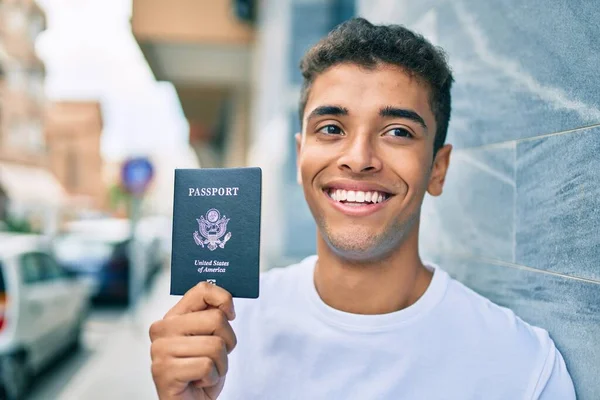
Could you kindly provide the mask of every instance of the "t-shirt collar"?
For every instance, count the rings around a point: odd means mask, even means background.
[[[378,332],[396,329],[409,324],[425,316],[443,299],[448,285],[449,277],[446,272],[433,263],[428,263],[424,265],[433,272],[433,277],[426,291],[415,303],[404,309],[387,314],[369,315],[353,314],[335,309],[323,302],[316,289],[314,282],[314,270],[318,257],[314,255],[304,259],[301,263],[305,265],[301,283],[303,291],[306,295],[311,311],[319,318],[329,324],[345,330],[368,332]]]

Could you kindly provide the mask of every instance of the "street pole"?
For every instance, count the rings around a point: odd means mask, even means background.
[[[141,259],[140,247],[137,243],[137,229],[141,214],[141,206],[143,195],[146,191],[152,179],[154,171],[152,164],[147,158],[141,157],[127,159],[122,166],[121,175],[122,184],[129,195],[130,240],[128,248],[129,264],[128,277],[129,275],[128,294],[129,306],[134,311],[136,302],[144,286],[146,275],[146,270],[145,265],[142,265]]]
[[[142,200],[141,196],[134,194],[130,195],[130,210],[129,214],[130,220],[130,237],[128,249],[129,261],[129,283],[128,288],[129,306],[132,311],[135,307],[137,299],[140,293],[141,281],[143,278],[141,273],[141,267],[139,257],[139,247],[137,244],[137,239],[136,232],[140,217]]]

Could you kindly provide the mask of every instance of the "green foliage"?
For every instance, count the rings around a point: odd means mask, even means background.
[[[32,228],[30,223],[27,219],[17,218],[11,215],[7,215],[4,221],[4,226],[5,230],[9,232],[20,233],[38,233]]]
[[[115,185],[110,186],[108,191],[109,199],[109,205],[110,209],[114,210],[118,208],[123,204],[129,204],[131,195],[125,191],[120,185]]]

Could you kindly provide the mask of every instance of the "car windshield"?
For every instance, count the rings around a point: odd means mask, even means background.
[[[69,235],[58,238],[54,248],[56,257],[63,262],[75,261],[85,259],[92,259],[97,260],[109,258],[114,248],[114,244],[109,242],[72,235]]]

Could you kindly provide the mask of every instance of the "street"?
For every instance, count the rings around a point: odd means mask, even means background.
[[[140,398],[149,399],[156,398],[150,372],[150,364],[148,328],[154,320],[161,317],[177,299],[169,296],[169,280],[168,271],[161,271],[146,294],[139,302],[134,313],[123,307],[93,307],[86,324],[81,348],[62,357],[34,379],[28,399],[33,400],[45,400],[49,399],[64,400],[126,399]]]
[[[107,340],[118,329],[119,323],[125,314],[126,309],[122,307],[95,307],[91,312],[85,327],[83,337],[83,345],[77,351],[66,354],[54,363],[37,377],[34,381],[30,395],[30,400],[44,400],[50,398],[59,398],[62,390],[71,382],[77,378],[77,374],[89,361],[102,352],[103,347],[107,345]]]

